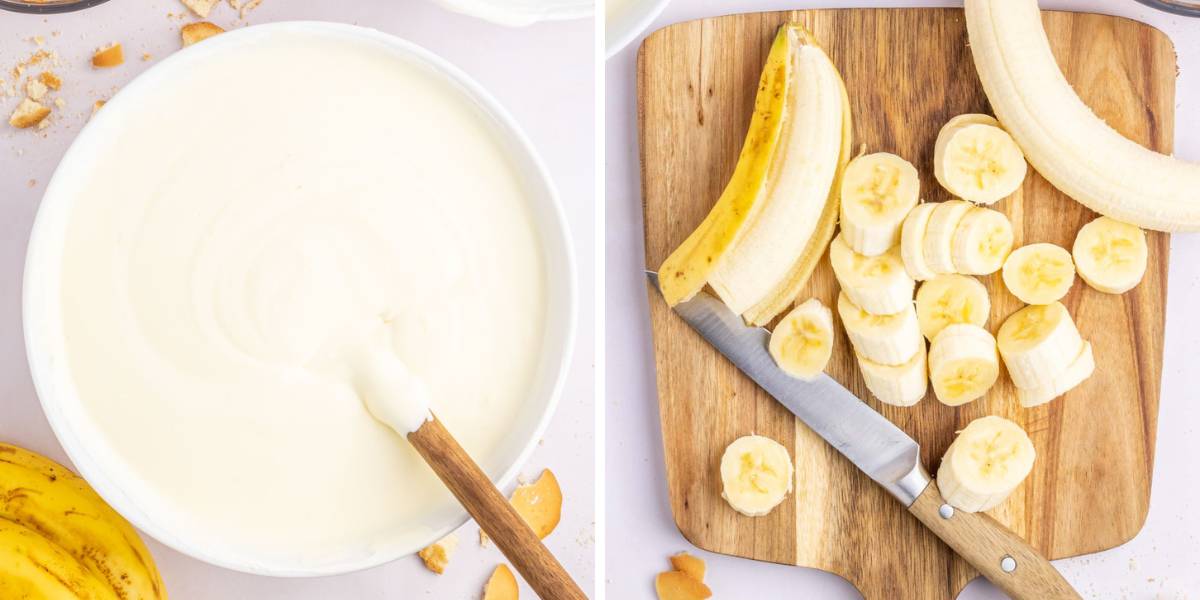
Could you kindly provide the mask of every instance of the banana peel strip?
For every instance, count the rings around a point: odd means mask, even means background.
[[[782,132],[782,118],[791,76],[790,46],[786,28],[781,28],[774,41],[761,77],[753,113],[746,138],[733,174],[717,202],[702,222],[668,257],[659,268],[660,288],[665,300],[672,306],[689,299],[700,291],[727,251],[733,247],[748,220],[762,205],[758,201]]]

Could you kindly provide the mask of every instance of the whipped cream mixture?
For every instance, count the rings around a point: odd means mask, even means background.
[[[107,449],[101,459],[122,488],[152,500],[140,509],[181,538],[221,548],[226,556],[253,557],[268,568],[283,564],[327,565],[352,555],[383,554],[453,523],[453,499],[400,434],[418,427],[433,411],[494,477],[514,456],[493,456],[509,433],[533,380],[541,346],[546,296],[541,249],[519,176],[483,114],[450,83],[382,45],[282,29],[230,45],[194,48],[209,55],[106,106],[117,125],[87,169],[69,222],[62,266],[63,329],[72,381]]]

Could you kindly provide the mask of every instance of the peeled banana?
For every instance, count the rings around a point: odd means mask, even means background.
[[[1016,297],[1027,304],[1043,305],[1058,301],[1067,294],[1074,282],[1075,268],[1071,254],[1061,247],[1048,243],[1036,243],[1021,247],[1011,253],[1005,261],[1002,271],[1002,278],[1007,289]]]
[[[846,167],[840,185],[841,235],[848,246],[857,253],[869,256],[880,255],[899,243],[901,226],[908,212],[917,204],[919,193],[919,174],[913,165],[897,155],[888,153],[876,153],[856,157]]]
[[[936,475],[938,488],[946,502],[957,509],[967,512],[985,511],[998,506],[1016,489],[1032,470],[1036,454],[1033,444],[1024,430],[1014,422],[997,416],[985,416],[972,421],[957,436],[944,455]]]
[[[829,252],[830,262],[836,278],[842,289],[853,303],[871,314],[888,315],[901,312],[911,305],[915,282],[908,274],[900,257],[899,247],[894,247],[879,256],[865,256],[852,251],[840,235],[831,244]]]
[[[1126,138],[1100,119],[1076,94],[1058,66],[1049,44],[1036,0],[965,0],[965,18],[974,62],[987,97],[1001,123],[1019,145],[1034,168],[1055,187],[1096,212],[1144,228],[1166,231],[1200,231],[1200,203],[1195,195],[1200,186],[1200,164],[1185,162],[1151,151]]]
[[[839,294],[837,307],[839,316],[854,349],[860,357],[881,365],[902,365],[909,362],[919,350],[924,351],[924,345],[919,326],[917,313],[911,303],[903,310],[893,315],[874,315],[855,305],[844,292]]]
[[[833,341],[833,322],[831,310],[815,298],[811,298],[791,311],[777,324],[770,337],[768,348],[770,354],[782,370],[792,376],[803,379],[811,379],[823,372],[832,355]]]
[[[1023,154],[1012,137],[987,115],[970,114],[957,116],[942,128],[935,144],[934,167],[935,177],[942,186],[956,196],[978,204],[992,204],[1010,195],[1020,187],[1026,175],[1027,167]]]
[[[1018,401],[1024,407],[1029,408],[1046,403],[1068,392],[1084,382],[1093,373],[1095,366],[1092,344],[1085,342],[1078,356],[1059,374],[1047,386],[1030,388],[1017,388]]]
[[[730,444],[723,453],[720,464],[720,471],[723,487],[722,497],[739,513],[753,517],[766,515],[792,491],[793,466],[787,449],[774,440],[764,436],[750,435],[739,438]]]
[[[1104,293],[1119,294],[1132,289],[1140,282],[1146,270],[1148,254],[1145,233],[1135,226],[1102,216],[1081,227],[1072,248],[1072,254],[1077,272],[1089,286]]]
[[[992,386],[999,376],[999,361],[995,340],[989,332],[981,327],[969,324],[953,324],[945,327],[933,340],[930,347],[928,361],[931,382],[937,399],[948,406],[958,406],[982,397]]]
[[[970,203],[960,200],[951,200],[937,204],[930,216],[926,226],[922,243],[924,261],[931,271],[941,274],[957,272],[953,259],[954,238],[960,222],[974,206]]]
[[[909,275],[916,281],[923,281],[935,277],[938,273],[933,270],[925,260],[923,244],[928,224],[934,210],[938,207],[940,203],[921,203],[909,212],[902,226],[900,247],[902,260]]]
[[[921,332],[927,339],[932,340],[948,325],[963,323],[982,326],[986,323],[990,310],[990,300],[985,286],[975,278],[956,274],[947,274],[938,276],[922,283],[916,294],[916,310]]]
[[[809,32],[796,23],[780,28],[765,65],[750,126],[736,170],[719,200],[699,227],[666,259],[659,270],[661,290],[670,305],[690,298],[708,283],[732,310],[756,324],[767,322],[789,305],[815,266],[833,234],[837,215],[834,185],[849,155],[849,105],[839,73]]]
[[[1043,389],[1053,387],[1054,383],[1068,367],[1080,354],[1085,344],[1071,316],[1065,306],[1057,301],[1050,304],[1028,306],[1010,315],[997,331],[997,345],[1011,379],[1018,389]]]
[[[923,341],[918,350],[906,363],[895,365],[887,365],[874,362],[860,353],[856,354],[859,366],[868,390],[882,403],[898,406],[912,406],[921,400],[926,394],[928,387],[927,354]]]
[[[166,599],[167,595],[151,555],[134,529],[96,494],[86,482],[55,462],[15,446],[0,443],[0,526],[7,526],[8,530],[0,541],[0,565],[15,565],[34,558],[26,549],[48,545],[56,549],[57,553],[40,552],[37,556],[56,562],[45,565],[49,572],[77,574],[59,583],[78,582],[80,589],[93,591],[77,592],[75,596],[59,595],[56,587],[27,587],[31,598],[96,598],[130,600]],[[10,524],[22,527],[37,536],[42,542],[33,541]],[[17,584],[0,582],[0,591]],[[27,596],[0,594],[4,598],[22,598]],[[63,567],[64,556],[69,558],[72,565]],[[16,546],[14,540],[25,540]]]

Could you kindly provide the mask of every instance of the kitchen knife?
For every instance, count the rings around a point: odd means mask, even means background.
[[[674,312],[732,363],[906,507],[938,537],[1002,590],[1018,600],[1079,599],[1079,595],[1052,565],[1022,539],[986,514],[958,511],[946,503],[920,460],[920,448],[917,442],[826,374],[808,382],[788,375],[777,366],[768,351],[769,332],[763,328],[746,326],[740,317],[715,298],[703,292],[673,307]],[[653,286],[658,289],[657,274],[646,272]]]

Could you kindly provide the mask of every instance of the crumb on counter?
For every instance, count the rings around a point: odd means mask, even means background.
[[[245,19],[248,13],[256,8],[261,4],[263,0],[248,0],[239,8],[239,18]]]
[[[44,71],[37,76],[39,81],[48,88],[56,91],[61,89],[62,81],[56,74],[50,71]]]
[[[712,597],[712,591],[704,582],[706,571],[706,566],[703,560],[686,552],[682,552],[670,557],[673,570],[660,573],[655,580],[656,594],[659,600],[702,600]]]
[[[28,98],[37,101],[41,101],[44,97],[48,90],[48,86],[43,83],[38,79],[30,78],[26,83],[25,91]]]
[[[212,9],[220,0],[181,0],[182,4],[188,8],[193,13],[202,18],[207,18],[207,17]]]
[[[18,128],[26,128],[37,125],[43,122],[50,113],[51,109],[34,100],[25,97],[10,116],[9,122],[11,126]]]
[[[148,53],[143,53],[141,56],[141,60],[144,61],[148,61],[152,59],[153,57],[150,53],[146,52]]]
[[[428,569],[437,574],[443,574],[451,556],[458,544],[458,538],[452,533],[418,552],[418,554]]]
[[[516,580],[510,569],[504,564],[500,564],[495,569],[486,584],[484,589],[483,600],[517,600],[519,591]]]
[[[92,61],[93,66],[99,68],[111,68],[123,64],[124,60],[122,47],[120,43],[114,43],[109,46],[99,49],[93,54]]]
[[[103,107],[106,102],[106,99],[97,99],[93,104],[92,111],[92,116]]]
[[[183,46],[186,47],[225,32],[224,29],[210,22],[204,21],[190,23],[181,27],[180,31]]]

